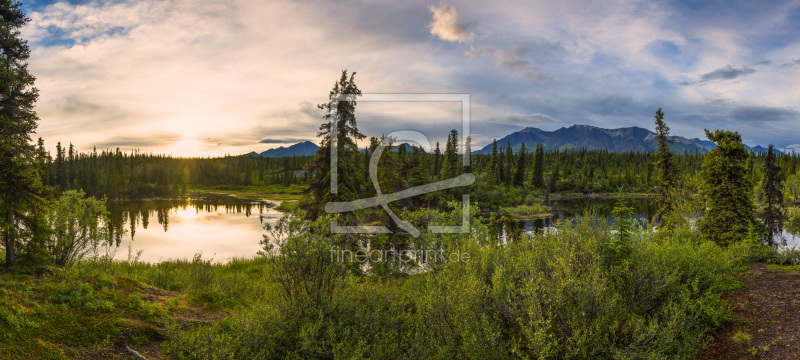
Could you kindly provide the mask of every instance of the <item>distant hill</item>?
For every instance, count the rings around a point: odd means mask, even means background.
[[[637,151],[646,151],[655,150],[657,146],[656,134],[648,129],[637,127],[630,127],[614,129],[608,129],[587,125],[575,125],[568,127],[563,127],[554,131],[547,131],[532,127],[528,127],[497,140],[498,148],[505,146],[509,141],[513,150],[518,152],[523,142],[529,152],[538,144],[542,144],[547,151],[557,148],[564,150],[576,150],[584,148],[590,150],[602,150],[607,149],[614,152]],[[716,147],[715,143],[697,138],[689,139],[679,136],[669,136],[675,142],[670,146],[671,152],[680,153],[697,151],[704,153]],[[472,152],[479,154],[491,154],[492,144],[488,144],[479,150]],[[751,148],[756,152],[767,152],[766,148],[759,146]],[[749,146],[744,146],[749,150]]]
[[[319,147],[315,144],[309,141],[299,143],[286,147],[281,146],[277,148],[267,150],[261,153],[251,152],[244,156],[259,156],[264,157],[279,158],[295,156],[311,156],[316,154],[316,151]]]

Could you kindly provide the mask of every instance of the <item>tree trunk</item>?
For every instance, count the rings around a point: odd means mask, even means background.
[[[10,268],[15,262],[15,246],[14,231],[13,216],[11,211],[8,211],[7,216],[8,229],[6,236],[6,266]]]

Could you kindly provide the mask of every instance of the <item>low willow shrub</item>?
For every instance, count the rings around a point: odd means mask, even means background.
[[[709,341],[709,336],[730,314],[720,294],[738,285],[731,278],[741,264],[733,249],[724,249],[689,231],[668,233],[635,231],[630,238],[630,250],[620,257],[609,253],[613,235],[605,225],[586,218],[574,224],[558,224],[557,231],[527,236],[506,244],[472,241],[462,249],[472,255],[469,262],[453,262],[404,279],[372,276],[348,276],[339,281],[331,302],[318,306],[301,299],[291,303],[273,292],[217,323],[192,329],[172,325],[166,350],[179,359],[362,358],[417,358],[440,359],[462,358],[637,359],[690,358]]]
[[[64,268],[65,275],[73,281],[88,281],[98,274],[121,277],[138,281],[160,289],[187,292],[209,305],[228,308],[253,302],[261,298],[269,291],[272,284],[265,280],[268,272],[267,264],[260,258],[235,258],[223,264],[215,264],[212,257],[204,257],[200,252],[191,259],[176,259],[153,263],[141,262],[136,260],[122,261],[114,261],[107,258],[97,258],[83,261]]]

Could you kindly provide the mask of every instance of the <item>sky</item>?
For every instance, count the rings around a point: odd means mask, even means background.
[[[800,150],[800,0],[787,1],[502,1],[412,1],[156,0],[67,1],[23,0],[23,9],[32,20],[22,31],[32,50],[29,66],[41,95],[36,108],[41,121],[37,132],[52,151],[57,142],[74,144],[78,150],[116,148],[188,156],[215,156],[265,150],[308,140],[316,142],[322,113],[315,105],[324,102],[342,70],[355,71],[356,84],[364,94],[469,94],[470,126],[474,149],[528,126],[552,130],[581,123],[608,128],[638,126],[653,130],[655,110],[662,107],[672,135],[704,138],[704,129],[738,130],[747,145],[775,144],[778,149]],[[358,128],[369,137],[401,130],[420,131],[431,141],[444,142],[450,129],[461,129],[461,104],[446,102],[396,103],[359,102],[357,109]]]

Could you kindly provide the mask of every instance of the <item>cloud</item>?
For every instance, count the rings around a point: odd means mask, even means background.
[[[442,4],[438,7],[431,5],[428,9],[433,13],[433,18],[429,25],[430,33],[438,37],[442,40],[450,42],[469,43],[475,39],[476,34],[469,29],[478,28],[477,24],[471,23],[465,24],[461,22],[461,18],[459,13],[455,7]]]
[[[314,139],[322,119],[313,104],[324,102],[341,69],[358,70],[357,84],[364,93],[470,93],[475,143],[508,134],[526,121],[546,121],[534,114],[545,114],[565,125],[576,123],[612,127],[651,124],[654,110],[663,106],[675,135],[702,136],[705,118],[714,126],[739,131],[758,143],[795,144],[800,133],[790,130],[799,123],[794,113],[798,94],[800,42],[794,19],[774,15],[794,12],[735,1],[721,13],[718,6],[701,6],[702,14],[672,2],[611,0],[603,3],[584,1],[504,2],[500,5],[471,0],[452,6],[428,1],[380,3],[369,0],[340,1],[160,0],[28,1],[25,6],[32,21],[22,30],[32,49],[29,68],[41,93],[36,109],[41,119],[38,130],[50,150],[57,141],[72,142],[83,151],[97,140],[116,142],[123,136],[159,132],[182,135],[182,139],[169,146],[153,146],[142,150],[207,156],[247,152],[272,145],[258,143],[264,139]],[[450,113],[433,113],[426,108],[379,111],[378,104],[358,103],[358,128],[370,136],[399,129],[422,129],[443,141],[452,125]],[[709,99],[727,99],[731,103],[707,103]],[[758,21],[741,21],[759,13]],[[675,86],[680,79],[693,86]],[[773,119],[766,123],[744,119]]]
[[[259,141],[259,143],[270,144],[278,144],[299,143],[307,141],[310,141],[307,139],[297,139],[293,138],[277,139],[271,139],[267,138],[269,139],[263,139]]]
[[[743,106],[741,107],[735,108],[731,114],[732,120],[743,123],[769,123],[789,121],[796,121],[800,120],[800,112],[797,111],[791,108],[781,108],[757,106]]]
[[[469,51],[465,54],[470,57],[491,57],[496,69],[501,69],[516,74],[524,76],[526,78],[542,82],[552,80],[552,76],[534,66],[532,62],[526,57],[530,52],[530,48],[515,45],[511,45],[507,50],[497,50],[488,46],[477,47],[471,46]]]
[[[537,125],[558,123],[558,120],[550,116],[544,114],[538,113],[532,114],[512,114],[500,119],[494,118],[490,118],[487,120],[504,124],[524,126],[528,126]]]
[[[551,79],[551,76],[534,67],[525,57],[525,56],[529,49],[522,47],[513,45],[506,51],[496,51],[494,60],[496,68],[503,68],[515,73],[521,74],[527,78],[539,81],[546,81]]]
[[[754,69],[744,66],[740,68],[735,68],[729,65],[707,73],[701,74],[698,81],[690,81],[686,80],[677,82],[678,84],[683,86],[696,85],[705,85],[711,82],[726,80],[731,80],[757,72]]]
[[[800,144],[789,144],[791,145],[787,145],[782,149],[778,149],[781,150],[782,150],[786,152],[791,152],[800,153]]]
[[[798,65],[800,65],[800,59],[795,59],[795,60],[787,62],[782,65],[784,67],[792,67]]]
[[[162,147],[171,145],[181,140],[182,136],[178,134],[170,133],[153,133],[146,135],[135,135],[115,136],[98,143],[93,144],[99,148],[132,147],[136,148],[157,146]]]
[[[754,73],[756,70],[749,68],[745,67],[739,68],[734,68],[729,65],[728,66],[700,75],[700,82],[707,82],[717,80],[730,80],[735,79],[742,76]]]

